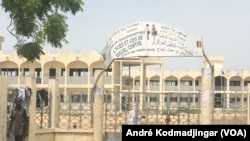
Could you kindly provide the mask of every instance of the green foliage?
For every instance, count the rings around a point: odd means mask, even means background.
[[[44,54],[42,46],[36,42],[27,42],[29,43],[21,44],[16,44],[15,46],[17,50],[17,54],[21,57],[23,57],[27,59],[27,61],[31,61],[31,62],[35,60],[36,59],[40,59],[40,56]]]
[[[54,14],[49,16],[47,22],[45,24],[45,33],[47,37],[47,40],[52,46],[57,47],[62,47],[61,42],[63,40],[65,40],[68,25],[65,23],[65,19],[66,17],[62,15],[56,13]]]
[[[74,15],[78,12],[83,11],[82,7],[84,4],[82,0],[2,0],[1,5],[5,12],[9,13],[10,19],[11,17],[11,22],[9,26],[8,25],[8,30],[12,35],[16,37],[17,41],[15,47],[17,50],[17,54],[21,57],[25,57],[29,61],[33,61],[36,59],[40,59],[40,55],[44,54],[41,44],[46,42],[50,44],[55,48],[62,48],[62,42],[67,43],[66,36],[68,30],[68,26],[66,22],[67,17],[63,15],[69,12]]]

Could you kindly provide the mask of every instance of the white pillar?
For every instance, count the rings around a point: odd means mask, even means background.
[[[33,77],[26,77],[25,82],[25,83],[27,86],[27,87],[31,88],[32,92],[31,96],[30,96],[28,108],[29,116],[29,120],[28,141],[33,141],[35,140],[36,126],[35,127],[36,123],[35,124],[36,116],[36,90],[37,92],[36,87],[35,78]]]
[[[2,141],[6,141],[6,137],[7,125],[6,127],[7,123],[7,115],[6,117],[7,113],[7,85],[8,83],[7,76],[0,75],[0,97],[1,95],[0,102],[0,140]]]
[[[103,104],[104,82],[104,75],[103,75],[101,70],[97,70],[97,73],[95,73],[95,79],[97,80],[99,75],[101,75],[97,83],[95,88],[94,99],[93,115],[93,119],[94,137],[94,141],[103,141],[104,138],[103,133],[103,114],[104,108]]]
[[[200,100],[201,108],[201,113],[200,124],[211,124],[212,114],[212,77],[213,77],[212,73],[212,69],[210,68],[203,68],[202,70],[202,74],[201,91],[201,102]]]
[[[51,123],[51,128],[53,129],[57,127],[58,126],[59,118],[59,108],[57,104],[59,104],[60,100],[59,102],[59,83],[58,79],[49,79],[48,86],[49,86],[48,89],[49,97],[51,98],[50,102],[51,100],[50,107],[51,113],[50,117]]]

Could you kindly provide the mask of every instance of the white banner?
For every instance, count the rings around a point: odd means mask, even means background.
[[[179,56],[186,56],[201,57],[203,56],[202,49],[202,43],[201,38],[193,38],[182,32],[174,28],[167,25],[162,24],[153,22],[136,22],[123,27],[114,33],[107,43],[103,51],[104,61],[106,68],[116,59],[122,59],[138,57],[156,57]]]

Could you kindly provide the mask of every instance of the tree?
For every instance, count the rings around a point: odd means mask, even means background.
[[[66,22],[67,18],[65,14],[69,12],[74,15],[78,12],[84,11],[82,8],[84,4],[82,0],[3,0],[1,5],[5,12],[9,13],[10,18],[11,20],[10,24],[6,29],[18,40],[14,47],[17,51],[18,56],[23,57],[27,59],[27,61],[33,61],[36,59],[40,59],[40,56],[44,54],[42,45],[46,42],[55,48],[62,48],[62,42],[68,43],[66,39],[66,34],[68,30],[68,26]]]

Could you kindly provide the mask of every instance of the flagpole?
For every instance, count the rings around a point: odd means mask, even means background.
[[[223,83],[222,76],[226,75],[225,74],[223,70],[224,69],[221,69],[221,74],[220,72],[221,78],[221,91],[224,90],[224,89],[222,85],[223,84],[222,81]],[[223,77],[223,79],[224,79],[224,78]],[[222,88],[223,88],[223,89],[222,90]]]
[[[222,92],[222,75],[220,73],[221,77],[221,94]]]

